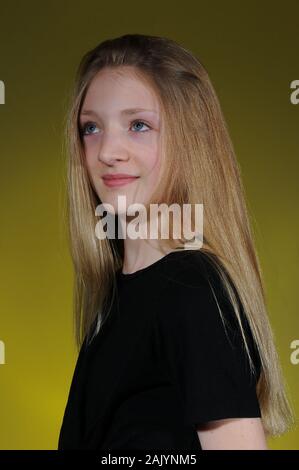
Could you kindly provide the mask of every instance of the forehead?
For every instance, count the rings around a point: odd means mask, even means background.
[[[102,109],[123,109],[127,107],[136,108],[142,108],[154,110],[158,112],[159,108],[159,104],[157,96],[153,88],[145,77],[138,75],[133,67],[123,66],[116,69],[106,68],[98,72],[89,85],[84,101],[84,108],[92,109],[96,106]]]

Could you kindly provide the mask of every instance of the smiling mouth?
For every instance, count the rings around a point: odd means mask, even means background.
[[[104,184],[109,187],[119,187],[130,183],[136,180],[139,177],[122,177],[118,178],[103,178]]]

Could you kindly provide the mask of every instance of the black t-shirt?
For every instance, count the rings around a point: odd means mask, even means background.
[[[151,265],[130,274],[117,272],[118,295],[114,298],[113,307],[98,334],[87,344],[86,337],[79,354],[72,381],[59,437],[58,450],[69,449],[111,450],[115,449],[197,450],[202,449],[196,429],[199,424],[226,418],[257,417],[261,415],[256,393],[256,383],[262,365],[241,305],[242,320],[257,371],[257,377],[250,374],[249,364],[238,323],[231,305],[226,298],[217,272],[205,254],[197,249],[171,252]],[[221,309],[225,320],[225,328],[217,306],[217,301]]]

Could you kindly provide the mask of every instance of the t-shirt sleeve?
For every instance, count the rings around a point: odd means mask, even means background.
[[[223,294],[223,289],[217,284],[212,285],[217,300],[215,300],[211,286],[208,282],[204,282],[192,287],[181,283],[173,287],[170,304],[174,315],[172,325],[168,330],[175,338],[172,344],[173,352],[173,362],[181,393],[183,398],[185,421],[189,424],[198,424],[220,419],[250,417],[260,417],[261,413],[256,391],[256,386],[260,371],[260,360],[249,325],[241,308],[241,317],[249,347],[256,370],[256,375],[251,374],[249,362],[239,325],[231,304]],[[217,305],[217,301],[225,321],[223,324]]]

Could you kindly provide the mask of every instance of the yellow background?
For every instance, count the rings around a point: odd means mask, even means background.
[[[220,100],[241,168],[259,254],[265,279],[270,317],[292,401],[299,416],[299,367],[290,363],[290,342],[299,338],[298,295],[299,238],[298,227],[298,140],[299,106],[290,102],[290,82],[299,78],[298,43],[299,2],[295,0],[288,0],[282,3],[253,1],[249,2],[163,1],[140,2],[64,1],[0,2],[0,78],[6,85],[6,103],[0,106],[1,208],[1,230],[0,235],[1,257],[0,338],[5,343],[6,363],[0,366],[0,449],[57,449],[59,431],[77,355],[72,334],[72,267],[66,240],[65,221],[63,217],[65,182],[65,157],[62,151],[63,122],[69,90],[80,58],[88,50],[103,40],[127,33],[162,35],[174,39],[195,53],[207,69]],[[299,427],[284,436],[269,442],[272,449],[299,449]]]

